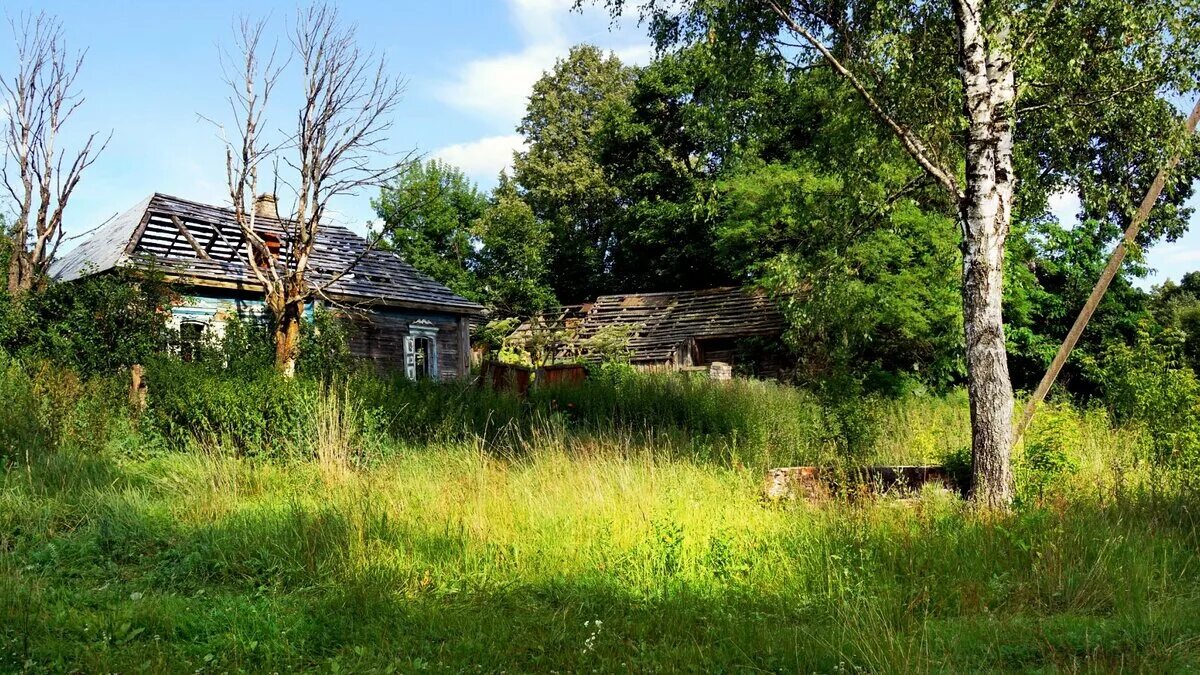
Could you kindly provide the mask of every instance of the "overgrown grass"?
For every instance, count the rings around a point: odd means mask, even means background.
[[[1147,462],[1140,434],[1113,428],[1103,413],[1054,406],[1030,434],[1037,451],[1020,457],[1021,503],[1013,514],[984,517],[948,494],[929,490],[916,500],[770,504],[760,500],[761,470],[715,448],[769,448],[785,439],[817,457],[842,450],[837,441],[821,440],[821,407],[804,393],[746,383],[723,389],[684,380],[633,382],[645,399],[583,391],[549,394],[524,404],[498,397],[489,411],[490,393],[365,381],[301,388],[313,420],[278,441],[277,452],[252,453],[212,427],[171,440],[153,413],[130,421],[117,405],[100,443],[63,436],[54,450],[11,465],[0,481],[0,670],[117,672],[346,671],[775,671],[1184,670],[1200,666],[1200,572],[1194,495],[1184,480]],[[930,460],[965,443],[965,399],[912,398],[880,405],[876,438],[865,458],[899,462]],[[98,393],[84,385],[64,399],[74,401],[58,424],[70,426]],[[762,416],[740,418],[720,408],[738,396],[761,397]],[[768,418],[793,402],[813,409],[777,425]],[[690,412],[680,401],[688,398],[713,407]]]
[[[535,388],[525,400],[465,383],[411,382],[401,377],[383,377],[371,372],[352,372],[332,384],[355,410],[355,424],[366,438],[410,445],[481,440],[494,453],[511,455],[523,452],[531,435],[569,431],[570,442],[610,444],[618,436],[622,445],[652,446],[680,457],[730,466],[747,465],[759,468],[795,463],[869,458],[885,446],[878,433],[881,424],[894,424],[898,430],[910,426],[893,418],[911,413],[878,400],[828,406],[806,391],[775,383],[743,380],[720,384],[690,377],[653,375],[618,369],[601,373],[579,386]],[[165,360],[151,366],[148,378],[151,389],[149,420],[154,430],[171,447],[184,448],[200,439],[246,455],[285,456],[308,453],[307,440],[316,432],[317,409],[330,383],[311,378],[282,381],[268,369],[229,371]],[[922,439],[922,449],[935,454],[949,448],[941,437]],[[889,443],[906,442],[892,437]]]

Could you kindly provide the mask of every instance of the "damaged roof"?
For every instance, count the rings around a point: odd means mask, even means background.
[[[577,340],[581,342],[588,340],[605,327],[620,325],[636,326],[629,344],[634,362],[672,360],[680,345],[692,339],[714,339],[780,335],[785,327],[784,319],[775,303],[763,293],[735,287],[723,287],[703,290],[599,296],[591,306],[582,322]]]
[[[232,209],[217,207],[157,193],[97,229],[90,238],[60,258],[51,269],[52,277],[66,281],[120,267],[163,272],[166,279],[200,287],[261,291],[261,287],[247,263],[245,241]],[[369,249],[366,239],[337,224],[322,224],[309,262],[307,278],[317,286],[352,268],[326,289],[325,294],[337,300],[357,304],[372,304],[438,310],[464,314],[479,314],[483,307],[457,295],[438,282],[415,269],[393,252]],[[275,234],[282,241],[285,255],[293,221],[255,216],[255,229],[263,234]]]

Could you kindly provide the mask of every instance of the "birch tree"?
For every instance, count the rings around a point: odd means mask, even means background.
[[[14,217],[4,233],[9,250],[7,288],[10,295],[19,297],[43,283],[63,238],[63,218],[68,204],[86,169],[92,165],[108,140],[98,140],[98,133],[89,134],[75,149],[65,149],[62,131],[85,100],[75,86],[84,61],[84,52],[73,53],[67,48],[61,23],[54,17],[42,13],[10,20],[16,55],[14,72],[0,75],[0,113],[4,145],[3,162],[0,166],[0,179],[14,206]]]
[[[384,147],[403,88],[402,81],[389,73],[383,57],[358,47],[354,28],[344,24],[333,6],[317,4],[298,11],[285,55],[264,46],[265,22],[241,22],[236,33],[237,54],[234,66],[226,69],[226,80],[231,89],[230,107],[238,122],[237,136],[226,141],[226,172],[231,202],[239,228],[247,242],[246,261],[262,288],[273,325],[276,369],[287,378],[293,376],[300,351],[300,331],[306,305],[349,272],[373,248],[369,245],[342,269],[314,278],[309,269],[314,248],[333,199],[358,193],[363,187],[381,187],[396,176],[405,162],[388,161]],[[294,189],[295,203],[292,212],[279,221],[287,235],[275,251],[260,232],[253,201],[259,193],[262,173],[271,173],[272,184],[282,183]],[[294,126],[281,138],[271,139],[267,110],[280,82],[295,70],[300,76]]]
[[[944,0],[926,3],[891,2],[884,0],[652,0],[641,5],[641,17],[660,48],[703,43],[728,64],[748,53],[788,63],[797,70],[828,69],[855,91],[866,109],[933,182],[940,186],[961,230],[964,334],[972,428],[973,499],[983,507],[1006,509],[1014,498],[1011,465],[1013,394],[1008,368],[1002,311],[1005,252],[1018,192],[1016,134],[1022,96],[1039,102],[1025,107],[1027,113],[1056,107],[1062,119],[1029,131],[1054,139],[1075,135],[1050,153],[1022,158],[1032,179],[1040,180],[1056,171],[1051,154],[1085,156],[1095,140],[1079,133],[1095,106],[1128,104],[1127,98],[1158,102],[1162,92],[1183,92],[1195,86],[1197,9],[1190,3],[1175,4],[1158,0],[1135,5],[1114,0]],[[1140,147],[1141,171],[1152,175],[1162,153]],[[614,16],[625,10],[624,0],[607,0]]]

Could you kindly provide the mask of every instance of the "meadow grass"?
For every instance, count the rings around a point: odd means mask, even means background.
[[[1053,407],[1032,438],[1067,438],[1068,468],[1024,491],[1019,509],[1002,516],[978,515],[949,493],[929,489],[917,499],[768,503],[760,499],[761,467],[716,456],[696,456],[681,427],[663,431],[593,424],[586,416],[549,415],[499,435],[456,433],[433,438],[382,433],[392,420],[358,424],[370,398],[334,388],[318,393],[307,453],[276,457],[248,454],[210,434],[176,450],[148,428],[151,418],[110,425],[104,445],[70,442],[10,466],[0,481],[0,671],[209,672],[314,670],[329,672],[731,671],[882,672],[1013,670],[1185,670],[1200,665],[1200,578],[1195,501],[1185,481],[1139,461],[1141,442],[1135,432],[1111,428],[1104,414]],[[964,398],[914,398],[886,404],[868,460],[920,461],[961,445],[965,431]],[[1019,464],[1024,487],[1035,469]]]

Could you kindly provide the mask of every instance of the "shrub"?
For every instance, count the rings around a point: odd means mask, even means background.
[[[971,486],[973,475],[973,460],[970,446],[960,446],[942,457],[941,462],[951,477],[958,490],[965,497]]]
[[[1039,414],[1035,424],[1031,427],[1025,440],[1023,454],[1017,463],[1018,491],[1021,501],[1042,498],[1047,488],[1078,470],[1082,436],[1079,415],[1069,406],[1046,406]]]
[[[73,371],[42,359],[17,359],[0,350],[0,438],[0,463],[34,460],[56,452],[67,445],[86,451],[96,451],[104,446],[125,415],[125,410],[119,378],[100,378],[82,379]]]
[[[48,359],[84,375],[114,373],[132,364],[144,362],[151,354],[162,351],[168,341],[169,332],[166,321],[173,294],[171,288],[153,275],[134,277],[121,273],[96,275],[72,282],[54,283],[16,303],[0,293],[0,347],[25,359]]]
[[[188,364],[165,358],[153,360],[147,370],[147,381],[150,393],[147,413],[153,427],[171,447],[181,448],[196,440],[224,445],[242,454],[275,456],[287,453],[302,445],[311,429],[316,392],[315,384],[302,378],[288,379],[280,377],[268,366],[243,371],[226,371],[208,364]]]
[[[22,363],[0,351],[0,401],[4,401],[0,408],[0,463],[32,460],[36,454],[53,452],[58,449],[62,435],[62,427],[55,406],[40,391],[34,375],[25,368]]]
[[[1102,361],[1098,378],[1103,384],[1107,402],[1116,421],[1142,427],[1153,460],[1178,468],[1200,469],[1200,381],[1183,358],[1181,333],[1170,328],[1153,337],[1143,326],[1133,346],[1121,344],[1109,345]]]

